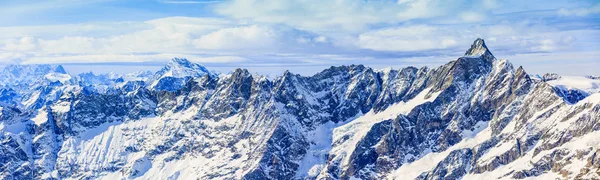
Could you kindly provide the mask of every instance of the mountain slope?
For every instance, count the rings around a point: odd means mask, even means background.
[[[482,39],[477,39],[463,57],[436,68],[408,68],[379,71],[360,65],[332,67],[312,76],[303,76],[287,72],[272,80],[252,74],[243,68],[229,74],[217,76],[198,64],[175,58],[150,78],[111,78],[93,75],[79,76],[76,82],[53,81],[36,85],[28,90],[14,91],[13,79],[0,89],[0,137],[2,145],[0,149],[0,178],[5,179],[122,179],[414,179],[479,179],[486,177],[510,179],[528,177],[573,179],[578,178],[589,179],[598,178],[598,131],[600,127],[600,96],[595,92],[573,103],[556,92],[551,84],[530,78],[522,67],[515,68],[506,60],[495,58]]]

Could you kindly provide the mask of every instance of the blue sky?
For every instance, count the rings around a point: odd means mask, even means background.
[[[600,61],[600,1],[485,0],[478,1],[458,0],[333,0],[329,1],[315,0],[282,1],[250,0],[223,1],[219,0],[37,0],[2,0],[0,4],[0,65],[13,63],[30,64],[50,63],[57,64],[67,64],[72,72],[93,70],[98,72],[119,71],[131,71],[148,67],[158,68],[172,57],[184,57],[219,71],[228,71],[235,67],[243,67],[260,74],[279,74],[288,69],[300,74],[311,74],[333,65],[364,64],[375,68],[415,66],[438,66],[456,58],[464,53],[474,39],[482,37],[497,58],[508,59],[516,65],[522,65],[530,73],[555,72],[568,75],[599,75]]]

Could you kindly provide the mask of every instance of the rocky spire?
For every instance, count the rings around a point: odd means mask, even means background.
[[[490,62],[496,59],[493,55],[489,50],[486,45],[483,39],[479,38],[475,40],[471,46],[466,52],[464,56],[469,57],[482,57],[488,61],[490,61]]]

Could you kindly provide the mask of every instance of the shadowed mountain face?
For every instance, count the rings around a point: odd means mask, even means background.
[[[253,75],[245,69],[238,69],[230,74],[215,75],[202,66],[183,59],[175,58],[155,74],[143,73],[123,76],[85,74],[70,77],[60,66],[36,65],[7,67],[1,76],[0,106],[0,178],[7,179],[225,179],[478,179],[485,177],[510,179],[530,177],[575,179],[599,178],[598,138],[600,133],[600,94],[562,92],[543,81],[530,78],[522,67],[515,68],[506,60],[495,58],[482,39],[477,39],[464,56],[437,68],[417,67],[379,71],[360,65],[332,67],[312,76],[303,76],[287,72],[274,79]]]

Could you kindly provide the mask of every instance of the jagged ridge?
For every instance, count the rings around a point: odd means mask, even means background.
[[[361,65],[332,67],[312,76],[302,76],[288,72],[273,80],[250,74],[247,70],[239,69],[228,75],[216,76],[201,66],[182,59],[174,59],[164,68],[146,80],[126,81],[122,78],[103,80],[104,86],[86,82],[84,78],[42,85],[26,93],[13,91],[9,88],[2,88],[1,120],[2,142],[0,159],[2,178],[32,179],[67,178],[138,178],[213,179],[346,179],[350,178],[375,179],[390,178],[447,179],[492,177],[499,178],[518,178],[562,173],[564,178],[598,178],[591,170],[598,167],[597,146],[571,147],[571,144],[589,144],[599,131],[600,98],[595,93],[573,105],[564,102],[546,82],[531,80],[522,67],[514,68],[507,60],[497,60],[488,49],[482,39],[477,39],[463,57],[434,69],[408,67],[403,69],[378,72]],[[575,168],[567,163],[590,161]],[[533,163],[532,167],[519,165],[525,161]]]

